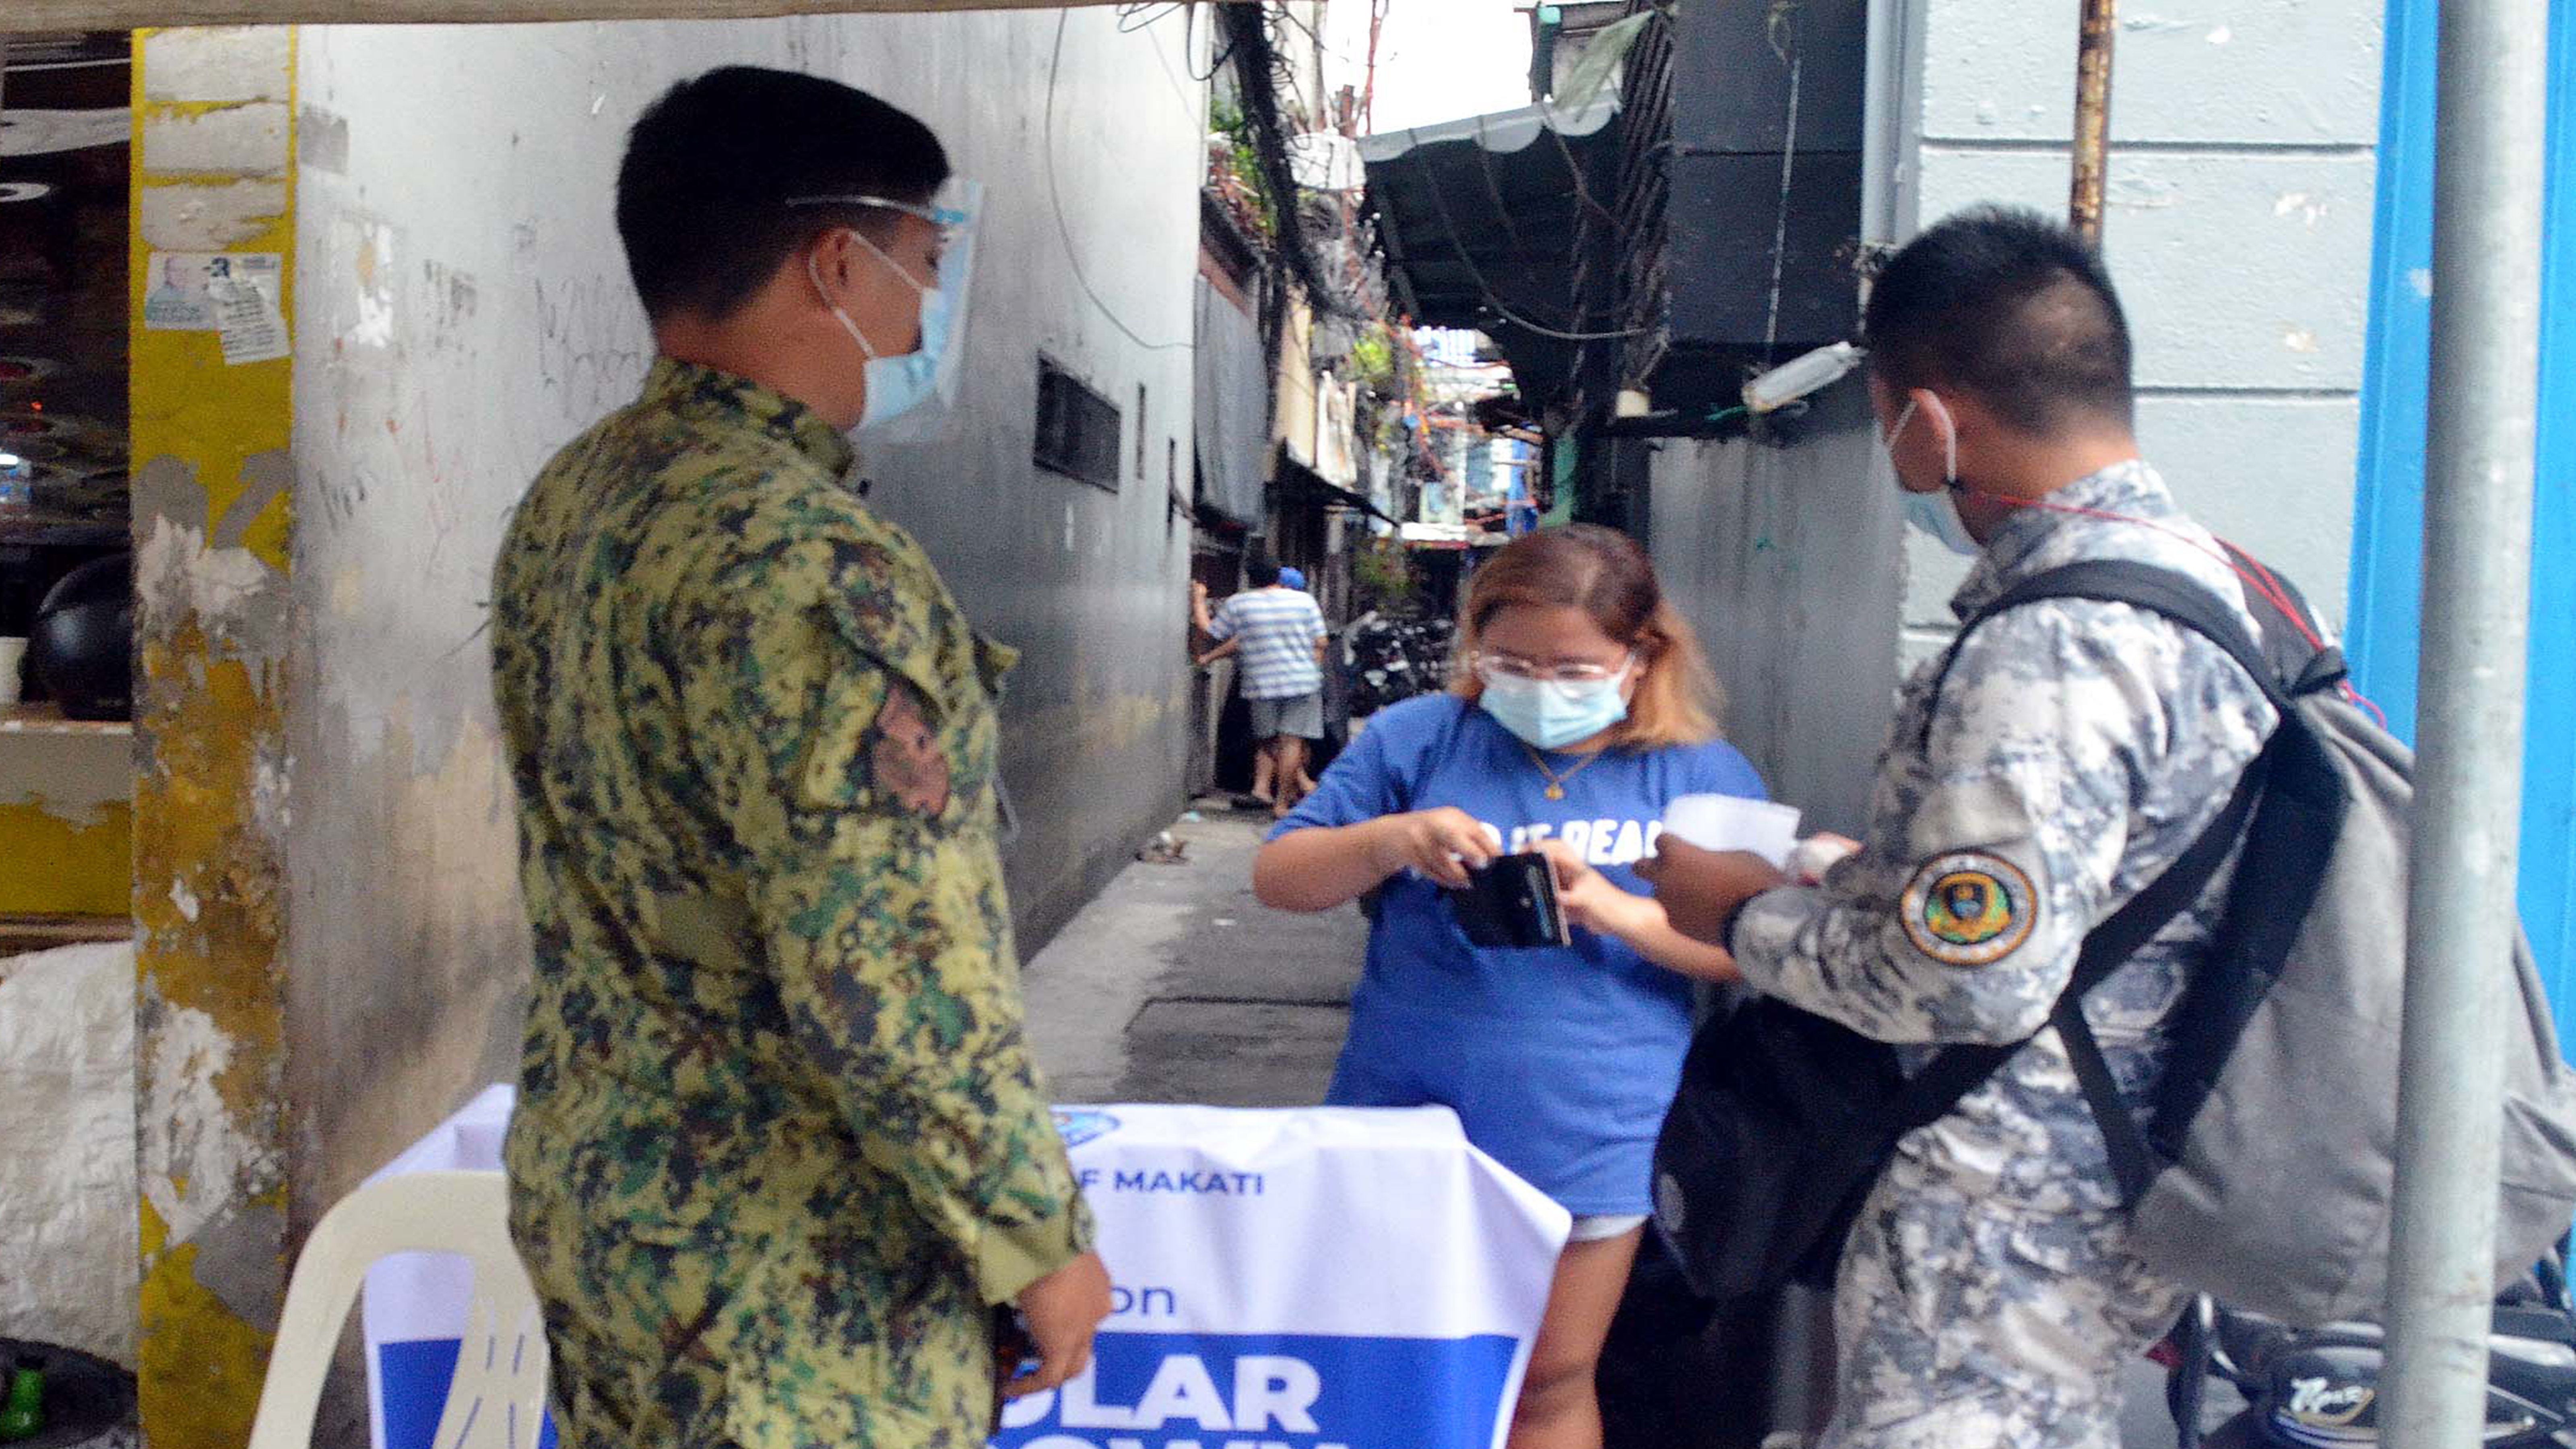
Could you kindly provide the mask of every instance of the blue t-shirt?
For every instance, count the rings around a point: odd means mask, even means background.
[[[1652,1145],[1673,1094],[1693,1024],[1691,983],[1609,937],[1578,930],[1570,948],[1482,949],[1468,942],[1440,888],[1408,870],[1385,883],[1329,1103],[1350,1106],[1448,1105],[1459,1113],[1471,1141],[1581,1217],[1649,1212]],[[1378,713],[1271,838],[1304,828],[1347,826],[1391,814],[1450,805],[1483,823],[1506,852],[1526,851],[1541,836],[1566,840],[1624,890],[1647,893],[1632,866],[1651,852],[1666,802],[1692,792],[1764,798],[1764,785],[1741,753],[1724,743],[1609,752],[1564,780],[1565,799],[1546,799],[1547,782],[1524,744],[1484,711],[1452,695],[1409,700]],[[1548,766],[1563,776],[1578,758],[1553,754]]]

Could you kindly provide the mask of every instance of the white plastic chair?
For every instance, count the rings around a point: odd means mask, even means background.
[[[433,1251],[464,1256],[473,1267],[472,1296],[455,1374],[433,1442],[435,1449],[535,1449],[546,1404],[547,1350],[535,1295],[508,1234],[506,1180],[501,1172],[448,1170],[402,1174],[367,1184],[337,1204],[316,1227],[295,1265],[248,1449],[308,1449],[326,1374],[369,1267],[386,1255]]]

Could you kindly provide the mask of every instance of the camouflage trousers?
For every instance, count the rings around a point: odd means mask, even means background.
[[[545,1312],[562,1449],[983,1449],[993,1420],[992,1322],[961,1263],[929,1244],[899,1254],[861,1234],[823,1235],[805,1242],[710,1246],[705,1233],[681,1235],[611,1219],[565,1224],[542,1212],[521,1212],[516,1236]]]
[[[2050,1210],[1968,1193],[1901,1162],[1882,1179],[1856,1223],[1839,1272],[1834,1313],[1841,1364],[1837,1410],[1820,1449],[2117,1449],[2121,1371],[2173,1327],[2187,1296],[2128,1253],[2126,1219],[2114,1209]]]

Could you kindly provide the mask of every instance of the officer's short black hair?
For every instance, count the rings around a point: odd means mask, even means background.
[[[870,195],[924,204],[950,176],[948,159],[937,137],[917,118],[867,93],[820,77],[759,67],[729,66],[679,82],[647,108],[632,129],[617,182],[616,221],[637,292],[649,318],[692,316],[719,321],[741,308],[785,263],[830,228],[855,227],[880,240],[892,235],[894,215],[877,207],[789,207],[792,198],[822,195]]]
[[[2091,421],[2133,424],[2132,345],[2123,309],[2097,250],[2069,228],[2026,208],[1986,207],[1957,214],[1924,231],[1889,259],[1874,282],[1864,322],[1871,365],[1886,384],[1896,389],[1956,387],[1974,395],[2010,427],[2039,436]]]
[[[1251,587],[1264,588],[1274,586],[1279,582],[1281,566],[1275,558],[1266,554],[1256,554],[1247,560],[1245,567],[1247,580]]]

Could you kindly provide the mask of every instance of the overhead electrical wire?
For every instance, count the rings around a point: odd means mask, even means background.
[[[1160,4],[1148,2],[1123,4],[1119,7],[1119,34],[1130,34],[1146,29],[1175,13],[1184,12],[1188,7],[1187,0],[1164,0]]]
[[[1488,195],[1493,201],[1516,251],[1529,256],[1530,249],[1510,219],[1510,208],[1502,194],[1499,175],[1494,170],[1491,152],[1482,142],[1487,133],[1483,116],[1475,117],[1478,137],[1475,147]],[[1573,178],[1576,191],[1588,202],[1590,197],[1573,154],[1549,116],[1541,116],[1541,128],[1554,138]],[[1586,334],[1567,331],[1553,332],[1554,337],[1570,341],[1611,340],[1638,334],[1651,329],[1635,328],[1615,333]],[[1479,275],[1478,281],[1487,298],[1501,310],[1499,301]],[[1535,331],[1546,330],[1513,316],[1514,321]],[[1572,305],[1578,317],[1587,311],[1577,299]]]
[[[1043,137],[1043,160],[1053,214],[1071,271],[1082,291],[1109,322],[1135,344],[1148,351],[1193,350],[1196,342],[1190,338],[1176,342],[1152,342],[1144,338],[1105,301],[1086,275],[1062,205],[1055,147],[1055,105],[1068,11],[1060,11],[1053,45],[1044,108]]]
[[[1277,13],[1282,20],[1305,34],[1309,42],[1320,48],[1324,43],[1312,24],[1295,13],[1295,0],[1277,0]]]
[[[1188,72],[1194,81],[1203,84],[1209,83],[1232,62],[1234,55],[1233,47],[1229,44],[1213,53],[1207,72],[1201,73],[1193,69]],[[1194,3],[1185,15],[1185,33],[1188,37],[1187,43],[1194,52],[1195,42],[1195,29],[1198,11]]]
[[[1527,319],[1503,302],[1467,249],[1451,215],[1437,177],[1417,149],[1415,162],[1424,175],[1425,184],[1447,241],[1482,296],[1485,306],[1507,321],[1535,334],[1559,340],[1577,342],[1626,338],[1651,332],[1652,326],[1595,331],[1576,331],[1551,327]]]
[[[1267,30],[1268,6],[1225,4],[1215,11],[1220,34],[1227,35],[1238,83],[1238,100],[1273,216],[1276,246],[1287,268],[1304,289],[1317,313],[1348,319],[1358,314],[1328,281],[1306,240],[1299,205],[1300,191],[1287,158],[1287,139],[1280,113],[1276,69],[1280,62]]]
[[[1563,133],[1550,123],[1542,127],[1552,140],[1567,168],[1575,194],[1584,207],[1614,228],[1620,223],[1617,215],[1594,196],[1584,170]],[[1554,109],[1551,104],[1551,117]]]
[[[1296,103],[1301,112],[1312,110],[1320,115],[1321,106],[1310,106],[1302,85],[1303,78],[1299,70],[1288,58],[1288,48],[1282,36],[1271,41],[1274,58],[1273,85],[1284,90]],[[1249,8],[1262,13],[1265,19],[1275,19],[1283,26],[1293,26],[1305,32],[1306,39],[1319,58],[1324,48],[1316,32],[1294,14],[1294,0],[1255,0]],[[1264,29],[1268,35],[1269,27],[1265,22]]]
[[[1493,165],[1492,152],[1486,142],[1488,134],[1484,115],[1473,117],[1476,133],[1473,145],[1486,195],[1493,205],[1497,216],[1514,252],[1524,257],[1533,254],[1513,218],[1513,207],[1504,197],[1500,178]],[[1542,117],[1542,130],[1547,128]]]

